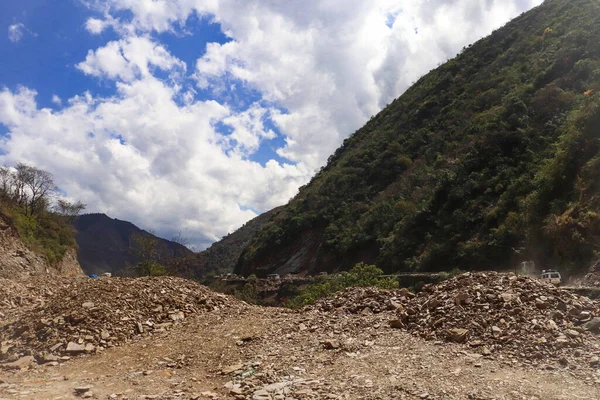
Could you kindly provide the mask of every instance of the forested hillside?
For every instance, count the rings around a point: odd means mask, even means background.
[[[532,259],[540,266],[559,267],[566,272],[583,269],[598,250],[600,227],[600,0],[549,0],[461,52],[458,56],[426,75],[350,137],[330,158],[327,164],[247,246],[238,263],[237,272],[246,274],[347,269],[359,261],[375,263],[386,271],[509,268],[520,259]]]

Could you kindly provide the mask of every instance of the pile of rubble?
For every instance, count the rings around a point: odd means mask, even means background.
[[[188,315],[225,309],[232,306],[245,307],[234,299],[211,291],[203,286],[182,278],[163,277],[134,279],[122,278],[100,279],[74,279],[66,281],[46,297],[39,298],[39,303],[27,312],[21,314],[17,320],[0,327],[0,339],[1,345],[0,360],[13,361],[25,355],[35,357],[38,362],[57,362],[59,356],[68,357],[79,354],[94,353],[109,347],[117,346],[135,339],[165,331],[174,325],[183,322]]]
[[[579,366],[586,365],[594,367],[600,365],[597,333],[600,329],[600,303],[527,277],[490,272],[486,273],[466,273],[434,286],[428,286],[414,298],[399,306],[396,312],[397,318],[389,322],[392,327],[405,329],[428,340],[440,340],[466,344],[477,349],[485,356],[500,354],[508,359],[516,359],[527,364],[538,365],[557,361],[563,365]]]
[[[392,290],[388,290],[371,287],[364,288],[358,287],[345,289],[329,297],[320,300],[312,306],[305,307],[304,312],[312,310],[327,312],[332,311],[341,311],[353,314],[364,313],[362,314],[380,313],[384,311],[396,310],[400,306],[416,295],[405,288]]]
[[[20,306],[21,298],[20,294],[25,290],[22,284],[0,277],[0,286],[3,290],[0,290],[0,309],[10,309],[15,308]]]
[[[26,280],[12,280],[0,278],[0,286],[2,289],[0,292],[0,312],[14,309],[18,309],[22,310],[33,305],[42,303],[46,297],[50,296],[62,288],[70,282],[71,278],[60,277],[47,275],[48,276],[33,276]]]

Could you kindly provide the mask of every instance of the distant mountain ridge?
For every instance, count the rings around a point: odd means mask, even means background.
[[[73,224],[76,230],[76,239],[78,247],[77,257],[82,268],[86,274],[109,272],[116,275],[122,275],[128,266],[133,266],[138,260],[131,254],[130,247],[131,236],[137,234],[151,236],[156,238],[160,251],[160,258],[167,259],[184,257],[194,254],[191,250],[181,244],[157,237],[129,222],[111,218],[105,214],[97,213],[95,214],[85,214],[78,217]]]
[[[346,140],[329,159],[327,164],[287,205],[252,238],[239,259],[235,271],[242,275],[347,270],[360,261],[375,263],[386,271],[430,271],[458,269],[510,268],[519,258],[533,260],[537,265],[575,272],[585,268],[597,253],[600,236],[600,45],[600,2],[596,0],[548,0],[468,48],[421,79]]]

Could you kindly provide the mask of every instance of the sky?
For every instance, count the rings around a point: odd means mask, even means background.
[[[198,251],[234,231],[258,214],[285,203],[304,185],[343,141],[424,74],[520,14],[540,4],[539,0],[42,0],[0,1],[0,164],[29,163],[52,173],[63,197],[87,203],[87,212],[101,212],[133,223],[167,239],[181,233]]]

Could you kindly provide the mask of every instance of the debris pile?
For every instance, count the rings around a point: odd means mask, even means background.
[[[329,297],[319,300],[315,305],[307,307],[305,311],[312,310],[328,312],[329,311],[341,311],[353,314],[364,313],[364,314],[375,313],[379,313],[388,310],[396,310],[399,306],[415,296],[412,292],[405,288],[393,290],[388,290],[370,287],[365,288],[359,287],[345,289]]]
[[[154,278],[77,279],[66,282],[27,313],[23,313],[19,319],[0,328],[0,338],[4,348],[0,358],[15,359],[20,356],[33,354],[39,362],[56,361],[56,355],[67,356],[97,352],[109,347],[118,346],[137,338],[166,331],[172,326],[182,322],[188,315],[220,310],[233,306],[245,307],[234,299],[211,291],[205,287],[185,279],[169,277]]]
[[[600,329],[600,303],[591,300],[528,277],[490,272],[486,273],[466,273],[434,286],[428,286],[417,296],[398,308],[397,317],[389,323],[393,328],[403,328],[427,340],[440,340],[466,344],[479,350],[486,357],[497,353],[533,365],[557,361],[562,365],[600,365],[597,350],[593,345],[597,340],[596,334]]]

